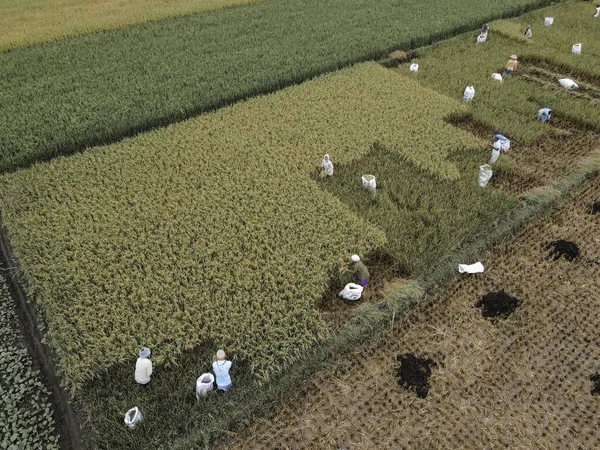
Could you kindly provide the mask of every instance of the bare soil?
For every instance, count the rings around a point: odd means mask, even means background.
[[[428,380],[431,375],[432,371],[437,365],[435,362],[429,359],[416,357],[413,354],[397,355],[397,360],[399,365],[397,374],[399,385],[404,388],[408,388],[414,390],[416,394],[419,398],[426,398],[429,391],[429,385]]]
[[[477,302],[475,306],[482,309],[482,316],[488,318],[495,320],[508,318],[517,308],[521,304],[520,300],[507,294],[503,291],[498,292],[491,292],[486,294]]]
[[[533,224],[513,241],[502,244],[481,259],[487,270],[481,274],[463,275],[453,281],[444,292],[392,327],[380,338],[358,349],[348,361],[319,376],[305,395],[290,399],[269,418],[252,423],[215,448],[274,449],[416,449],[508,448],[515,449],[552,448],[600,448],[597,412],[600,407],[600,396],[596,395],[600,378],[600,347],[597,342],[600,316],[600,265],[587,262],[600,258],[600,223],[597,215],[588,214],[589,206],[600,194],[600,177],[570,201],[539,223]],[[397,354],[411,354],[438,362],[438,368],[431,373],[427,398],[418,398],[414,392],[397,387]],[[484,294],[503,290],[523,301],[507,319],[491,324],[474,305]],[[548,258],[548,242],[560,239],[577,242],[581,256],[572,261]]]

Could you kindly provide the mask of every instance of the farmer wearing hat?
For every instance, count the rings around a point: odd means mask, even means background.
[[[150,376],[151,376],[153,368],[152,366],[152,362],[149,358],[151,354],[150,349],[146,347],[142,347],[139,353],[139,357],[136,362],[135,375],[135,381],[142,386],[146,386],[151,380]]]
[[[227,391],[231,389],[232,385],[231,379],[229,375],[229,371],[232,365],[231,361],[226,360],[226,353],[222,350],[218,350],[216,354],[216,361],[214,361],[212,365],[216,380],[217,389],[221,391]]]
[[[359,256],[355,254],[351,258],[354,263],[353,271],[356,275],[357,283],[364,288],[368,285],[369,273],[367,268],[361,261]]]
[[[504,74],[508,75],[512,75],[514,70],[516,70],[518,63],[517,59],[517,55],[512,55],[509,60],[504,71]]]
[[[324,171],[328,179],[332,177],[333,175],[333,171],[334,167],[332,163],[328,154],[325,154],[322,161],[322,168]]]

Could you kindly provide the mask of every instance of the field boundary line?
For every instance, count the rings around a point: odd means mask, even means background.
[[[82,450],[82,440],[80,426],[69,400],[69,394],[62,388],[56,368],[49,346],[43,342],[44,336],[38,326],[39,318],[34,305],[27,300],[27,296],[23,285],[19,279],[19,271],[14,259],[5,228],[0,217],[0,266],[8,272],[6,278],[10,293],[14,301],[25,330],[27,346],[40,366],[45,381],[45,385],[50,388],[52,395],[52,402],[55,409],[54,416],[60,436],[61,447],[76,450]]]

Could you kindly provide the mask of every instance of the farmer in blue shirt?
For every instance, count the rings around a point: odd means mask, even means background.
[[[549,122],[552,113],[550,108],[543,108],[538,111],[537,121],[538,120],[544,123]]]
[[[229,371],[232,365],[231,361],[226,360],[226,353],[222,350],[218,350],[216,356],[217,360],[213,362],[212,366],[216,379],[217,389],[223,391],[228,391],[232,387],[232,383],[231,379],[229,375]]]

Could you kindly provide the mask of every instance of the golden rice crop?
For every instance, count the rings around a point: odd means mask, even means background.
[[[156,363],[176,361],[179,352],[209,342],[227,349],[236,359],[247,359],[257,377],[264,380],[288,364],[326,332],[313,306],[326,287],[331,272],[356,251],[362,254],[384,245],[384,234],[355,215],[309,176],[327,151],[337,163],[362,157],[377,140],[445,180],[459,177],[456,166],[444,158],[452,149],[481,145],[477,139],[444,123],[443,116],[464,111],[461,105],[375,64],[365,64],[155,132],[4,176],[1,181],[2,216],[30,296],[41,309],[48,326],[48,340],[58,356],[61,373],[71,390],[113,364],[131,361],[142,344],[152,347]]]

